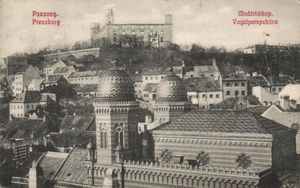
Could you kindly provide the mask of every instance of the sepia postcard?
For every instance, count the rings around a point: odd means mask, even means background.
[[[7,188],[295,188],[300,188],[300,0],[42,0],[0,0],[0,187]]]

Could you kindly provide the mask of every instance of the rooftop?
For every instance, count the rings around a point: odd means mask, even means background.
[[[14,99],[10,102],[13,103],[38,103],[41,97],[41,93],[38,91],[25,91],[19,95]]]
[[[57,74],[66,73],[70,71],[73,67],[74,66],[66,66],[64,67],[58,67],[54,70],[53,74]]]
[[[158,127],[154,130],[161,131],[173,131],[180,132],[184,131],[195,132],[205,132],[228,133],[245,133],[266,134],[271,133],[273,129],[283,129],[283,125],[271,123],[268,121],[259,117],[255,117],[251,112],[245,110],[241,111],[229,110],[194,110],[176,119],[171,122],[164,124]]]
[[[98,76],[99,76],[101,72],[101,70],[97,71],[99,70],[96,71],[90,70],[89,71],[75,72],[74,72],[68,77],[71,78],[85,77]]]
[[[88,150],[84,149],[77,148],[75,147],[71,152],[68,157],[61,169],[57,174],[55,178],[53,179],[56,181],[61,181],[71,183],[85,184],[87,185],[89,184],[88,180],[88,176],[86,168],[84,164],[87,158],[87,154]]]
[[[188,92],[200,92],[217,91],[221,91],[221,89],[220,82],[217,80],[212,80],[200,78],[191,78],[183,80]]]
[[[149,83],[148,85],[147,83],[143,89],[143,91],[146,91],[152,93],[152,92],[156,92],[159,84],[157,83]]]
[[[55,133],[51,134],[50,138],[53,142],[56,147],[71,147],[76,146],[82,148],[86,148],[87,144],[91,141],[89,140],[94,140],[95,142],[95,138],[96,136],[94,131],[69,131],[67,132],[59,133]]]
[[[65,116],[60,126],[60,127],[63,131],[67,131],[76,130],[74,131],[83,130],[87,130],[94,122],[94,115],[75,115],[77,116],[71,115],[65,115]]]

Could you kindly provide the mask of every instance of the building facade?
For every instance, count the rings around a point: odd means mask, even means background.
[[[106,23],[102,28],[98,23],[94,24],[91,28],[91,36],[92,46],[96,41],[105,38],[110,45],[119,45],[125,47],[129,47],[135,45],[149,45],[153,47],[160,47],[165,46],[173,41],[172,15],[165,15],[165,23],[151,24],[141,23],[143,24],[119,24],[115,23],[113,9],[106,10]]]

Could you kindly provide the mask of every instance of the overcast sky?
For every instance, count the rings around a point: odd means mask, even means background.
[[[186,44],[197,43],[206,47],[211,46],[224,46],[229,49],[233,49],[243,47],[257,43],[263,43],[266,38],[268,44],[277,44],[300,43],[300,0],[42,0],[0,0],[0,57],[5,57],[16,52],[27,52],[34,51],[47,46],[66,45],[79,40],[88,40],[90,37],[89,24],[93,22],[99,22],[102,26],[104,23],[104,15],[105,9],[113,8],[115,17],[115,23],[163,23],[165,14],[173,14],[173,24],[174,42],[180,44]],[[233,19],[244,19],[248,17],[238,17],[237,13],[239,10],[266,11],[272,12],[273,16],[269,19],[278,19],[279,25],[251,26],[241,26],[233,24]],[[32,25],[32,11],[54,11],[58,13],[61,24],[60,26],[40,26]],[[267,38],[263,32],[270,34]],[[266,17],[258,17],[258,19],[265,19]]]

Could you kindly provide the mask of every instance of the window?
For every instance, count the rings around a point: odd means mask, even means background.
[[[234,83],[234,86],[237,87],[238,85],[238,83]]]
[[[235,91],[235,96],[238,96],[239,95],[239,91]]]
[[[216,98],[219,98],[219,94],[216,94]]]
[[[230,85],[230,83],[226,83],[226,87],[229,87]]]
[[[246,95],[245,94],[245,91],[243,89],[241,92],[242,96]]]
[[[204,94],[203,93],[202,98],[206,98],[206,95]]]
[[[246,169],[251,166],[252,162],[251,158],[243,153],[241,154],[237,157],[236,162],[238,163],[238,167],[240,167]]]
[[[245,86],[245,83],[243,82],[240,84],[243,86]]]
[[[226,94],[227,96],[230,95],[230,91],[226,91]]]
[[[209,98],[213,98],[213,94],[211,94],[210,93]]]
[[[148,80],[148,77],[145,77],[145,80]]]

